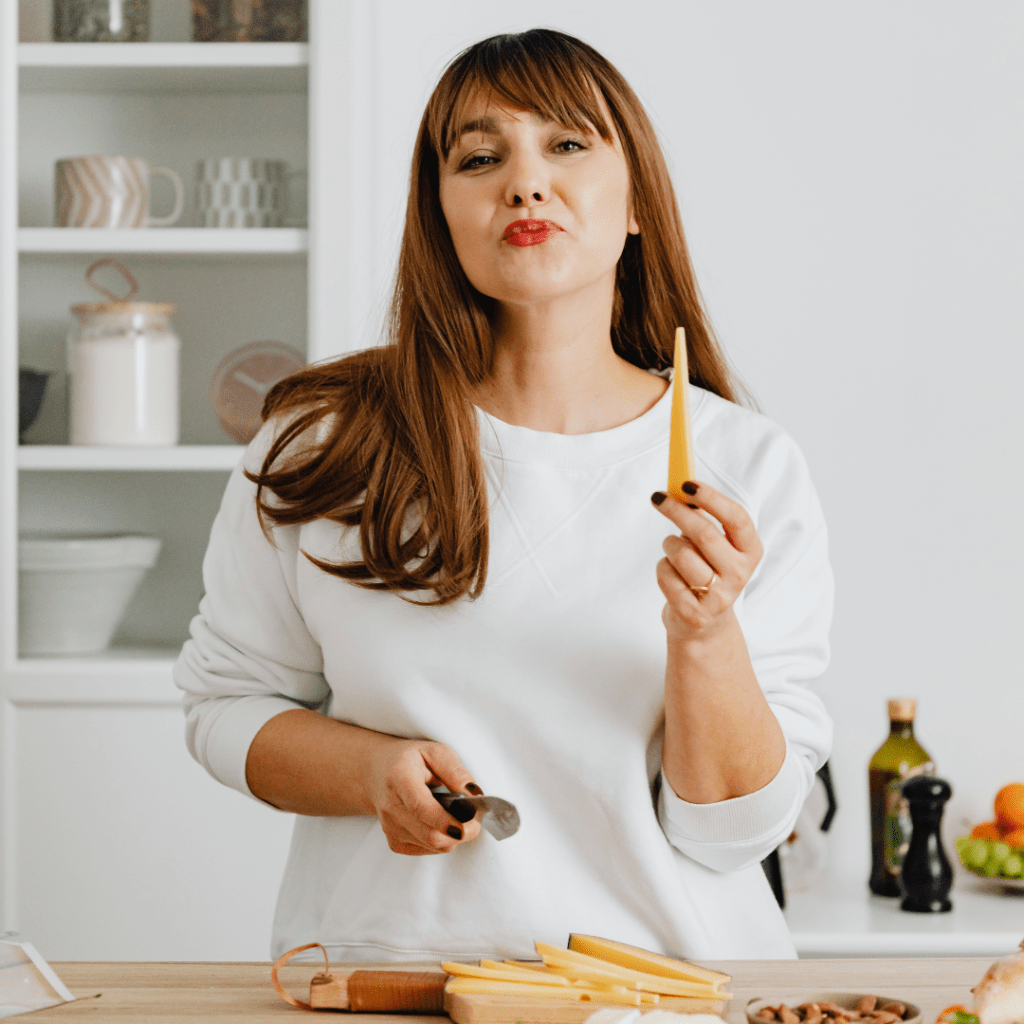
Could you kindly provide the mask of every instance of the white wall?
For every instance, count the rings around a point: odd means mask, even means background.
[[[403,208],[412,140],[426,97],[445,63],[464,46],[489,34],[544,25],[578,34],[607,55],[629,79],[651,112],[670,158],[700,281],[726,349],[768,414],[792,431],[809,459],[828,516],[837,588],[832,664],[820,690],[838,725],[832,764],[841,810],[833,831],[833,872],[860,881],[868,872],[866,763],[886,733],[885,698],[896,695],[919,696],[918,734],[955,790],[946,824],[985,817],[999,785],[1024,778],[1024,692],[1020,652],[1024,544],[1018,521],[1024,501],[1024,414],[1015,399],[1024,388],[1024,315],[1019,297],[1024,273],[1021,170],[1024,165],[1024,7],[1014,2],[865,2],[841,5],[789,0],[591,2],[459,0],[375,0],[370,161],[375,234],[366,246],[376,286],[363,298],[363,321],[371,325],[387,290]]]

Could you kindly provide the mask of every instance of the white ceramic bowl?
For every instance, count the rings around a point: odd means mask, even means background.
[[[22,655],[93,653],[104,650],[109,644],[147,570],[156,562],[162,544],[158,538],[134,535],[102,536],[39,534],[19,537],[19,609],[18,616],[19,650]]]

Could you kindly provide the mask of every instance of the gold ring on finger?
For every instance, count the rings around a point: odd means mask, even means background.
[[[706,585],[702,586],[693,586],[688,584],[688,588],[699,600],[710,592],[712,586],[718,575],[713,571],[710,579]]]

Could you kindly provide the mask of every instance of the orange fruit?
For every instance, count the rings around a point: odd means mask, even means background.
[[[1022,827],[1006,833],[1002,836],[1002,842],[1013,848],[1024,847],[1024,827]]]
[[[1024,827],[1024,783],[1017,782],[1006,785],[997,793],[994,804],[996,819],[1002,827],[1011,830]]]
[[[994,821],[977,824],[970,833],[972,838],[979,838],[989,840],[1001,840],[1002,833],[997,823]]]

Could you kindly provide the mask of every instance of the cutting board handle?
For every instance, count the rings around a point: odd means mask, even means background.
[[[319,943],[311,943],[296,948],[283,955],[272,967],[271,975],[274,987],[279,996],[291,1005],[308,1010],[350,1010],[354,1012],[383,1013],[444,1014],[444,991],[448,976],[446,972],[433,972],[394,970],[372,971],[357,969],[334,974],[330,972],[327,950]],[[278,970],[295,955],[311,948],[320,948],[324,954],[326,967],[311,979],[309,1004],[298,1000],[285,991],[278,979]]]
[[[296,999],[287,992],[280,983],[277,976],[279,968],[299,953],[309,949],[318,947],[323,951],[325,959],[325,971],[317,975],[317,977],[329,976],[329,962],[326,948],[319,943],[314,942],[296,948],[282,955],[274,964],[271,971],[272,980],[275,990],[279,996],[291,1005],[308,1010],[313,1010],[312,1005]]]

